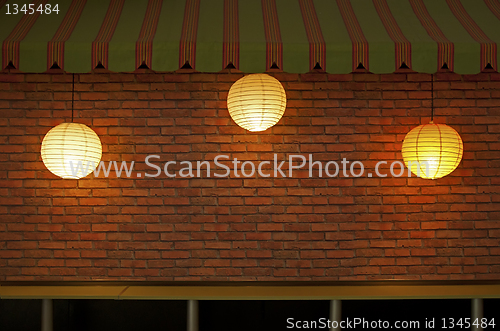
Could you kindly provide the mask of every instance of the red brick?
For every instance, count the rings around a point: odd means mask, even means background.
[[[87,178],[79,180],[59,180],[45,169],[38,153],[44,133],[70,116],[69,75],[0,74],[0,125],[4,130],[0,138],[3,154],[0,163],[0,213],[3,222],[0,226],[0,281],[14,277],[43,280],[85,280],[92,277],[132,280],[163,277],[190,280],[259,280],[404,279],[497,279],[500,270],[489,268],[497,262],[500,251],[497,247],[500,234],[499,162],[495,160],[498,144],[499,111],[495,100],[500,96],[500,86],[496,75],[437,75],[435,85],[435,121],[453,125],[463,137],[465,154],[459,168],[447,177],[433,181],[414,178],[319,178],[317,169],[309,179],[307,167],[290,178],[165,178]],[[401,160],[401,142],[409,129],[430,120],[421,113],[422,107],[430,110],[430,76],[426,74],[390,74],[304,75],[276,73],[287,89],[288,107],[284,117],[273,129],[262,133],[249,133],[235,125],[228,114],[226,102],[228,88],[241,74],[121,74],[83,74],[78,76],[75,108],[81,121],[96,130],[103,144],[103,160],[135,160],[138,171],[148,171],[142,159],[149,153],[161,155],[158,165],[170,160],[212,160],[219,153],[258,163],[277,153],[280,161],[292,154],[312,154],[315,160],[360,160],[371,173],[377,160]],[[272,164],[265,171],[272,172]]]

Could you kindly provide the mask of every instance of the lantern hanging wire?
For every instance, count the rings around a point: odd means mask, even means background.
[[[434,115],[434,101],[433,103],[434,97],[434,87],[433,89],[434,76],[435,75],[431,74],[431,119],[430,123],[433,123]]]
[[[75,84],[75,75],[76,74],[72,73],[72,94],[71,111],[71,121],[73,124],[74,120],[74,102]]]

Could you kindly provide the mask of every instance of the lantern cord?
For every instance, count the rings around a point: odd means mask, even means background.
[[[72,94],[71,111],[71,122],[74,122],[74,115],[73,117],[74,109],[74,99],[75,79],[75,75],[76,74],[72,73]]]
[[[434,90],[433,85],[434,77],[432,73],[431,76],[431,123],[433,123],[434,113],[434,101],[433,103],[434,97]]]

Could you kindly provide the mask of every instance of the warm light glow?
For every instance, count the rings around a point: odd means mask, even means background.
[[[102,155],[102,146],[99,138],[95,132],[86,125],[77,123],[62,123],[49,131],[45,136],[42,142],[41,151],[42,160],[48,170],[57,176],[67,179],[77,179],[85,177],[95,169],[99,163]]]
[[[286,106],[286,94],[282,85],[277,79],[266,74],[250,74],[240,79],[233,84],[229,91],[227,102],[229,113],[236,124],[245,129],[251,131],[263,131],[273,126],[280,120],[284,113]]]
[[[461,161],[463,153],[463,144],[460,135],[452,128],[443,124],[436,124],[432,123],[421,125],[411,130],[404,139],[402,147],[402,156],[407,167],[409,162],[413,162],[410,169],[413,174],[426,179],[435,179],[444,177],[454,171]],[[420,165],[420,169],[418,168],[417,161]],[[428,170],[426,166],[427,161]]]

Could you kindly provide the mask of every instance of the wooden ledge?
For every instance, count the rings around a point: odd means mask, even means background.
[[[120,294],[122,294],[127,287],[125,286],[0,286],[0,298],[3,299],[116,299],[116,300],[120,299]]]
[[[500,285],[487,285],[465,286],[455,286],[281,286],[277,287],[261,286],[233,287],[229,286],[217,287],[177,287],[133,286],[129,287],[120,295],[120,299],[129,299],[196,300],[335,300],[405,299],[439,299],[452,298],[456,299],[475,298],[500,298]]]
[[[419,284],[397,284],[397,282],[348,284],[320,284],[307,283],[290,285],[286,283],[254,283],[222,284],[175,284],[151,284],[138,282],[131,284],[95,284],[91,282],[77,285],[69,284],[26,285],[14,284],[0,283],[0,299],[103,299],[126,300],[331,300],[335,299],[344,300],[423,299],[461,299],[484,298],[500,298],[500,282],[472,283],[450,283],[440,284],[423,282]]]

